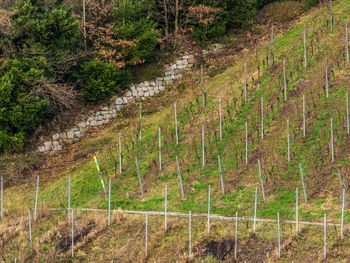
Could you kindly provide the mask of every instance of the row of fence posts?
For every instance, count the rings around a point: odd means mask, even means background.
[[[71,187],[70,182],[70,176],[68,179],[68,221],[70,217],[69,214],[71,214],[72,238],[71,245],[72,243],[72,258],[74,255],[74,211],[71,207],[70,190]],[[340,171],[338,170],[339,179],[342,192],[341,226],[341,238],[343,238],[344,222],[345,191],[342,181]],[[210,219],[211,197],[211,185],[208,185],[208,203],[207,226],[207,232],[209,235],[210,229]],[[110,214],[111,206],[110,204],[111,200],[111,180],[109,177],[108,194],[108,225],[110,225],[111,219],[111,212]],[[253,231],[256,232],[256,226],[257,202],[258,196],[257,191],[259,189],[255,188],[254,208]],[[28,209],[28,215],[29,237],[30,247],[32,247],[32,232],[31,209]],[[39,194],[39,177],[37,177],[35,206],[34,215],[34,222],[37,218],[38,192]],[[296,216],[295,220],[296,226],[296,233],[298,233],[298,224],[299,220],[298,215],[298,188],[296,188]],[[327,228],[326,213],[324,216],[324,258],[326,258],[326,226]],[[164,215],[165,217],[165,230],[167,230],[167,185],[165,185],[165,211]],[[279,213],[277,214],[278,232],[278,255],[280,258],[280,222]],[[237,256],[237,232],[238,212],[236,212],[236,216],[235,220],[236,224],[235,229],[235,259]],[[146,230],[145,237],[146,241],[145,248],[147,257],[148,235],[148,213],[146,213]],[[303,187],[304,192],[305,202],[307,202],[307,198],[306,191],[304,183],[304,178],[301,163],[299,163]],[[265,198],[261,169],[260,160],[258,160],[259,171],[262,187],[263,201]],[[189,225],[190,229],[189,236],[189,242],[190,246],[189,251],[189,255],[191,255],[191,212],[189,212]],[[1,201],[3,204],[3,186],[1,189]],[[1,178],[1,185],[3,185],[3,178]]]
[[[299,230],[299,210],[298,206],[299,200],[298,188],[296,188],[295,205],[296,212],[295,221],[295,230],[297,234]],[[342,190],[342,199],[341,222],[341,239],[343,239],[344,219],[345,192],[344,187]],[[211,184],[208,187],[208,204],[207,227],[207,233],[210,234],[210,212],[211,188]],[[254,208],[253,231],[254,233],[256,230],[256,223],[257,219],[256,215],[257,211],[257,204],[258,196],[257,191],[259,190],[255,188]],[[277,215],[278,237],[278,257],[281,258],[281,245],[280,222],[280,216],[278,211]],[[235,219],[235,237],[234,252],[235,260],[237,257],[237,247],[238,217],[238,212],[236,212]],[[324,214],[324,259],[326,259],[326,229],[327,227],[326,214]],[[189,210],[189,255],[191,255],[191,244],[192,240],[191,235],[191,220],[192,214]],[[167,230],[167,185],[165,185],[165,230]],[[147,232],[147,214],[146,212],[146,234]],[[306,195],[304,191],[305,197],[305,202],[307,202]],[[147,238],[146,236],[146,248],[147,246]]]
[[[72,231],[71,240],[71,249],[72,257],[74,257],[74,211],[71,207],[71,181],[69,176],[68,178],[68,210],[67,208],[68,216],[68,222],[69,222],[71,218],[71,233]],[[35,197],[34,218],[34,222],[36,222],[37,218],[38,197],[39,189],[39,176],[37,177],[36,192]],[[29,207],[28,212],[28,221],[29,239],[30,247],[32,247],[32,225],[31,214],[31,210]],[[111,181],[109,181],[109,193],[108,214],[108,226],[110,223],[110,201],[111,185]],[[1,196],[3,196],[3,191],[1,191]],[[2,178],[1,176],[1,180],[2,182]],[[3,201],[3,197],[1,200]]]
[[[281,258],[281,238],[280,215],[278,211],[277,216],[277,230],[278,252],[278,258]],[[192,253],[192,213],[190,210],[188,214],[189,222],[188,220],[189,228],[189,240],[188,238],[189,246],[189,257]],[[234,258],[237,259],[237,251],[238,237],[237,239],[238,231],[238,211],[235,214],[235,221],[234,254]],[[298,188],[296,188],[295,207],[296,207],[295,230],[297,235],[299,230],[298,196]],[[208,204],[207,227],[207,233],[210,234],[210,205],[211,191],[211,187],[209,184],[208,189]],[[327,233],[326,235],[327,227],[327,223],[326,214],[324,214],[324,225],[323,223],[324,231],[324,243],[323,251],[324,259],[326,259],[326,251],[327,253],[326,245],[326,241]],[[343,223],[344,215],[345,193],[345,188],[342,191],[342,204],[341,227],[341,239],[343,239]],[[146,211],[145,236],[145,252],[146,258],[148,251],[148,214]],[[253,232],[256,233],[256,225],[257,199],[258,197],[257,192],[257,188],[255,188],[254,218],[253,221]],[[167,230],[167,202],[165,202],[165,214],[164,212],[165,220],[165,230]],[[167,186],[165,186],[165,200],[167,200]]]

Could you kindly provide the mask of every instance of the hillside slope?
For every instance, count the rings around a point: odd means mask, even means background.
[[[164,211],[164,188],[167,184],[167,211],[202,213],[208,213],[208,187],[211,187],[210,213],[234,217],[236,211],[241,218],[254,217],[254,192],[258,188],[257,217],[276,220],[278,212],[281,220],[281,258],[278,259],[277,222],[258,222],[254,233],[253,221],[241,219],[238,224],[237,262],[322,262],[324,255],[324,230],[322,225],[300,224],[298,233],[294,224],[286,220],[295,220],[295,190],[299,189],[299,221],[322,222],[326,213],[328,222],[339,224],[341,220],[342,192],[339,185],[338,168],[341,174],[346,194],[350,186],[349,170],[350,144],[347,122],[346,96],[350,79],[345,43],[345,25],[350,20],[350,1],[343,0],[333,3],[333,31],[330,30],[328,5],[321,7],[300,18],[285,34],[282,28],[275,28],[273,47],[274,61],[270,67],[270,45],[268,37],[248,52],[244,50],[232,58],[232,63],[222,72],[215,75],[212,70],[205,75],[206,107],[202,106],[199,71],[189,72],[186,79],[168,92],[142,104],[142,143],[137,142],[139,118],[137,107],[125,109],[112,125],[96,132],[72,148],[71,152],[53,158],[66,158],[67,171],[46,176],[42,172],[40,179],[38,221],[32,224],[33,248],[28,247],[28,207],[34,206],[35,179],[28,185],[7,187],[4,194],[5,214],[0,226],[2,257],[7,262],[16,257],[25,262],[105,262],[113,260],[117,262],[199,262],[234,262],[235,223],[230,220],[211,220],[209,235],[207,231],[207,218],[192,217],[192,255],[188,257],[189,249],[188,218],[168,216],[168,229],[164,231],[164,216],[148,216],[148,239],[147,256],[145,256],[145,216],[124,214],[121,210]],[[350,257],[349,227],[350,220],[349,205],[346,201],[344,217],[344,236],[341,240],[339,226],[327,226],[326,249],[327,262],[348,262]],[[111,177],[111,209],[121,209],[111,215],[111,226],[107,226],[107,211],[82,212],[75,208],[107,208],[108,204],[97,173],[93,157],[97,157],[105,184]],[[71,207],[75,209],[75,257],[71,256],[71,226],[67,219],[67,212],[48,208],[67,208],[67,178],[71,179]],[[162,154],[162,170],[159,169],[158,144],[158,128],[161,128]],[[176,101],[179,141],[177,145],[175,136],[174,105]],[[247,63],[247,100],[245,103],[243,63]],[[182,198],[175,157],[178,156],[184,193]],[[122,139],[122,173],[119,173],[119,132]],[[285,101],[283,73],[283,60],[286,60],[287,93]],[[135,161],[137,156],[144,193],[140,194],[140,187]],[[222,141],[219,132],[219,98],[222,106]],[[245,154],[245,122],[248,129],[248,163]],[[299,163],[303,170],[307,199],[305,203]],[[220,156],[224,186],[223,194],[217,156]],[[290,162],[288,158],[287,121],[289,121],[290,139]],[[261,163],[265,201],[262,190],[257,160]],[[307,53],[305,69],[303,29],[305,28]],[[202,124],[204,128],[204,164],[202,157]],[[303,127],[303,95],[305,99],[305,131]],[[326,61],[329,87],[327,92],[325,71]],[[261,105],[263,97],[263,133],[262,137]],[[331,142],[331,119],[334,139]],[[332,144],[335,150],[332,161]]]

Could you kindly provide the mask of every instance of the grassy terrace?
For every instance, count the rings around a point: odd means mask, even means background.
[[[250,50],[251,57],[240,53],[223,72],[215,75],[207,74],[205,78],[208,105],[203,109],[200,91],[200,77],[198,71],[189,72],[183,81],[168,91],[143,104],[142,133],[142,145],[137,145],[138,110],[137,106],[124,110],[113,124],[87,137],[74,148],[75,154],[89,154],[83,160],[73,163],[69,171],[63,175],[40,178],[39,207],[67,207],[67,177],[71,177],[71,207],[107,208],[108,204],[103,193],[92,156],[97,155],[106,183],[111,176],[112,184],[111,208],[164,211],[164,186],[168,185],[168,211],[207,213],[208,186],[211,185],[211,213],[232,216],[237,212],[242,216],[254,216],[254,190],[258,187],[258,204],[257,217],[275,219],[278,211],[282,219],[295,219],[295,188],[299,187],[299,220],[316,221],[321,222],[325,212],[329,221],[340,223],[341,209],[341,193],[337,170],[341,171],[346,190],[350,184],[347,167],[350,155],[346,118],[346,98],[350,77],[348,73],[350,65],[345,62],[345,23],[350,22],[350,2],[344,0],[334,2],[334,30],[329,32],[329,11],[326,7],[315,10],[295,23],[293,28],[282,34],[282,30],[278,30],[274,43],[274,63],[271,68],[266,58],[269,51],[269,41],[263,41],[256,51]],[[112,225],[108,228],[105,223],[105,215],[77,213],[77,218],[82,230],[94,221],[94,234],[90,241],[78,240],[77,260],[89,262],[106,259],[106,254],[111,257],[117,253],[121,262],[126,262],[127,256],[134,261],[142,262],[144,253],[144,218],[139,216],[114,215]],[[5,254],[15,256],[20,249],[30,260],[41,259],[45,262],[58,255],[62,258],[69,258],[69,249],[58,250],[59,239],[53,233],[69,233],[65,213],[44,211],[33,236],[38,240],[35,254],[30,256],[25,231],[15,237],[19,240],[16,247],[6,247]],[[162,218],[151,217],[150,222],[152,236],[149,246],[150,251],[149,262],[186,261],[188,248],[187,241],[187,219],[170,219],[170,229],[164,234]],[[322,259],[323,231],[320,227],[303,227],[297,237],[291,224],[284,223],[282,227],[282,245],[286,251],[281,262],[299,262],[315,262]],[[270,223],[259,224],[256,235],[252,233],[252,223],[239,222],[239,259],[256,262],[267,253],[266,260],[276,261],[276,224]],[[232,238],[234,231],[232,222],[213,222],[211,235],[206,235],[206,219],[193,219],[193,251],[196,259],[206,258],[206,262],[216,262],[218,258],[205,252],[210,241],[220,242]],[[24,207],[34,207],[34,180],[31,185],[12,187],[5,190],[5,207],[10,215],[7,224],[23,215]],[[339,229],[331,229],[328,233],[330,262],[338,262],[349,254],[348,232],[343,241],[339,240]],[[118,132],[122,133],[123,170],[120,175],[118,164]],[[182,174],[185,194],[182,199],[175,160],[178,155]],[[244,88],[243,65],[246,61],[248,70],[248,101],[244,102]],[[158,167],[158,126],[162,132],[162,172]],[[285,58],[287,67],[287,101],[284,101],[282,62]],[[330,121],[333,117],[335,160],[331,161],[330,142]],[[134,156],[138,157],[145,193],[141,196]],[[201,125],[205,126],[205,166],[202,168],[201,143]],[[263,202],[257,163],[258,158],[261,162],[266,199]],[[218,101],[220,97],[222,102],[223,140],[219,139],[219,124]],[[179,128],[179,144],[176,144],[174,122],[174,102],[176,102]],[[220,154],[225,186],[225,196],[221,192],[220,178],[217,158]],[[305,204],[300,176],[299,162],[303,168],[308,199]],[[306,100],[306,136],[303,138],[302,109],[302,95]],[[290,124],[291,162],[287,161],[287,119]],[[329,73],[329,97],[326,99],[325,80],[325,61],[327,57]],[[304,68],[304,56],[303,33],[305,27],[307,34],[307,69]],[[248,122],[248,164],[245,163],[245,122]],[[264,138],[261,137],[261,96],[264,101]],[[350,212],[346,204],[345,223],[350,223]],[[257,243],[265,248],[261,251],[253,250]],[[96,257],[91,259],[90,250]]]

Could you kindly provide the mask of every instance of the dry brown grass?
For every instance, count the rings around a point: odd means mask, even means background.
[[[261,12],[260,11],[256,19],[259,23],[274,24],[272,25],[284,24],[294,20],[300,16],[303,12],[303,5],[301,2],[297,1],[276,1],[264,7]]]

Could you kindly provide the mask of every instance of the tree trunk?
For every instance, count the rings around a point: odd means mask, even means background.
[[[86,23],[85,8],[85,0],[83,0],[83,29],[84,33],[83,31],[84,37],[84,42],[85,50],[87,49],[86,38]]]
[[[168,13],[167,4],[167,0],[164,0],[164,13],[165,29],[165,35],[167,39],[168,36],[169,29],[168,26]]]
[[[177,42],[178,32],[178,24],[179,8],[179,0],[175,0],[175,30],[174,32],[175,42]]]

